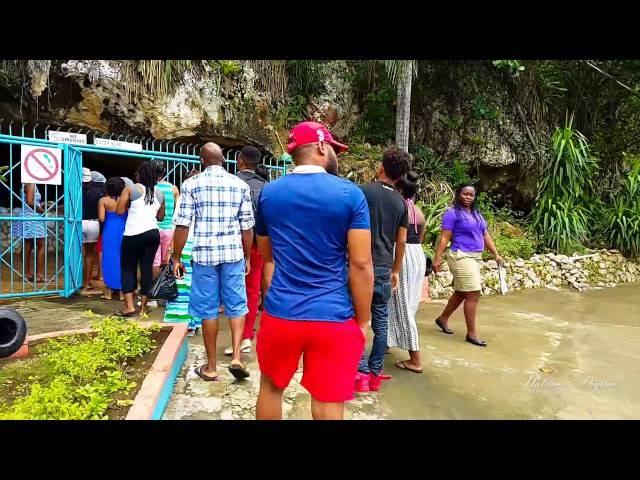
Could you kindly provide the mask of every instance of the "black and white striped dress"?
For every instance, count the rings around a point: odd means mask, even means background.
[[[397,347],[407,351],[419,351],[419,339],[416,321],[416,314],[419,306],[426,267],[426,259],[419,238],[423,225],[409,224],[406,248],[400,273],[399,287],[392,294],[389,305],[389,312],[388,347]]]

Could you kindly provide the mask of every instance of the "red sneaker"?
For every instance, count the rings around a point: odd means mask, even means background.
[[[369,377],[369,390],[372,391],[378,391],[380,390],[381,382],[384,380],[388,380],[393,376],[389,375],[384,375],[381,373],[382,374],[376,375],[370,372]]]
[[[364,374],[357,372],[355,379],[355,393],[364,393],[370,391],[369,376],[368,374]]]

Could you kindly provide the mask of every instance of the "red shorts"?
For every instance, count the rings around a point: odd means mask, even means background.
[[[98,253],[98,254],[103,252],[103,245],[102,238],[102,234],[100,234],[96,245],[96,253]]]
[[[256,350],[261,373],[270,379],[277,388],[285,389],[298,368],[299,360],[303,355],[303,375],[301,383],[309,392],[314,399],[323,402],[342,402],[354,399],[354,384],[359,361],[365,344],[365,337],[354,319],[342,323],[334,322],[284,320],[270,315],[263,311],[257,336]]]

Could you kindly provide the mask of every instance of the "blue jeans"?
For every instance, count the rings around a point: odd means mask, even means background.
[[[363,352],[358,369],[362,373],[373,373],[378,376],[383,369],[384,358],[387,346],[388,326],[388,304],[391,294],[391,285],[390,280],[391,266],[385,265],[374,265],[374,289],[371,309],[372,317],[372,328],[374,335],[372,346],[368,362],[366,358],[366,352]]]

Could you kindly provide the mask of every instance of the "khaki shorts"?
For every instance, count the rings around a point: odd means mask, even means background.
[[[464,252],[459,250],[454,252],[449,251],[446,258],[450,270],[454,277],[453,285],[454,291],[467,292],[481,291],[480,262],[482,258],[482,252]]]

